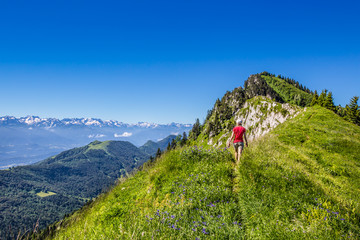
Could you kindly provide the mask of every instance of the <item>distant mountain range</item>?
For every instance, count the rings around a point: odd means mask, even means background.
[[[0,118],[0,126],[19,126],[40,127],[44,127],[51,128],[67,126],[69,127],[78,126],[108,127],[130,127],[151,128],[174,127],[178,128],[183,127],[190,127],[192,124],[182,124],[178,123],[160,124],[144,122],[139,122],[135,124],[130,124],[117,121],[113,120],[105,120],[94,118],[65,118],[61,120],[54,118],[41,118],[37,116],[30,116],[17,118],[12,116],[4,116]]]
[[[169,136],[157,142],[152,141],[150,140],[140,147],[139,148],[139,149],[148,154],[152,156],[154,156],[159,148],[162,151],[166,149],[169,143],[172,143],[170,142],[178,136],[174,135],[169,135]]]
[[[149,140],[156,141],[160,140],[170,135],[177,135],[190,130],[192,126],[191,124],[170,123],[171,124],[161,124],[142,122],[135,124],[129,124],[112,120],[104,120],[92,118],[66,118],[61,120],[54,118],[42,118],[35,116],[30,116],[17,118],[12,116],[0,117],[0,169],[4,169],[13,166],[31,164],[69,149],[85,145],[95,140],[103,141],[110,140],[119,140],[128,141],[139,147]]]

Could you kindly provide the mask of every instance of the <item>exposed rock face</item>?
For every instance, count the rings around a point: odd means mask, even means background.
[[[264,79],[262,79],[260,74],[253,74],[255,75],[250,75],[248,79],[244,82],[244,88],[240,87],[236,88],[231,92],[227,91],[221,100],[221,105],[227,105],[234,113],[238,109],[242,107],[246,100],[253,98],[257,96],[264,96],[275,101],[282,103],[284,102],[282,98],[268,85]],[[219,110],[219,104],[215,104],[214,108],[215,112]],[[219,114],[222,115],[221,111]]]
[[[276,102],[272,101],[265,97],[255,97],[255,98],[245,103],[244,107],[238,111],[235,115],[235,120],[239,119],[243,120],[243,126],[248,130],[247,137],[249,141],[251,141],[267,133],[281,123],[285,122],[286,120],[295,116],[300,112],[300,108],[296,106],[288,104],[283,104]]]
[[[264,135],[280,124],[286,121],[286,120],[295,116],[301,111],[301,108],[290,104],[284,104],[276,102],[266,97],[261,96],[257,96],[245,102],[244,106],[236,111],[234,115],[234,119],[235,121],[239,119],[243,120],[243,125],[247,130],[247,139],[251,141],[259,137]],[[215,147],[219,147],[226,142],[231,135],[231,131],[229,128],[229,131],[223,134],[222,134],[216,141],[214,137],[209,139],[208,144]]]

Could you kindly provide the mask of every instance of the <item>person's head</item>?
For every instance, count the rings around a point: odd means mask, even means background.
[[[238,126],[241,126],[242,124],[242,119],[241,121],[240,119],[236,121]]]

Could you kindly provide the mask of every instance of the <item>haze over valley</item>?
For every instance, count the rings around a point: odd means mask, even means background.
[[[163,124],[140,122],[136,124],[128,124],[112,120],[106,121],[100,119],[84,118],[60,119],[50,118],[43,118],[32,116],[17,118],[9,116],[2,116],[0,120],[0,169],[5,169],[14,166],[31,164],[69,149],[85,145],[95,140],[103,141],[108,140],[117,140],[128,141],[139,147],[149,140],[158,141],[170,135],[177,135],[190,130],[193,124],[181,124],[177,123]]]

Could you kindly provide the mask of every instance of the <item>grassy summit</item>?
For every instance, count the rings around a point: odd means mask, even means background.
[[[294,118],[280,125],[267,135],[253,142],[245,152],[240,165],[235,166],[232,156],[228,150],[208,148],[186,147],[168,152],[151,164],[145,164],[143,169],[114,187],[111,191],[99,197],[93,202],[74,214],[49,228],[51,232],[58,229],[51,238],[60,239],[287,239],[358,239],[360,230],[359,195],[360,177],[360,127],[347,122],[328,110],[317,107],[307,109]]]
[[[295,104],[301,106],[309,106],[313,97],[312,94],[306,92],[290,84],[283,79],[274,76],[268,75],[261,75],[261,78],[265,80],[268,85],[279,95],[284,102]]]

